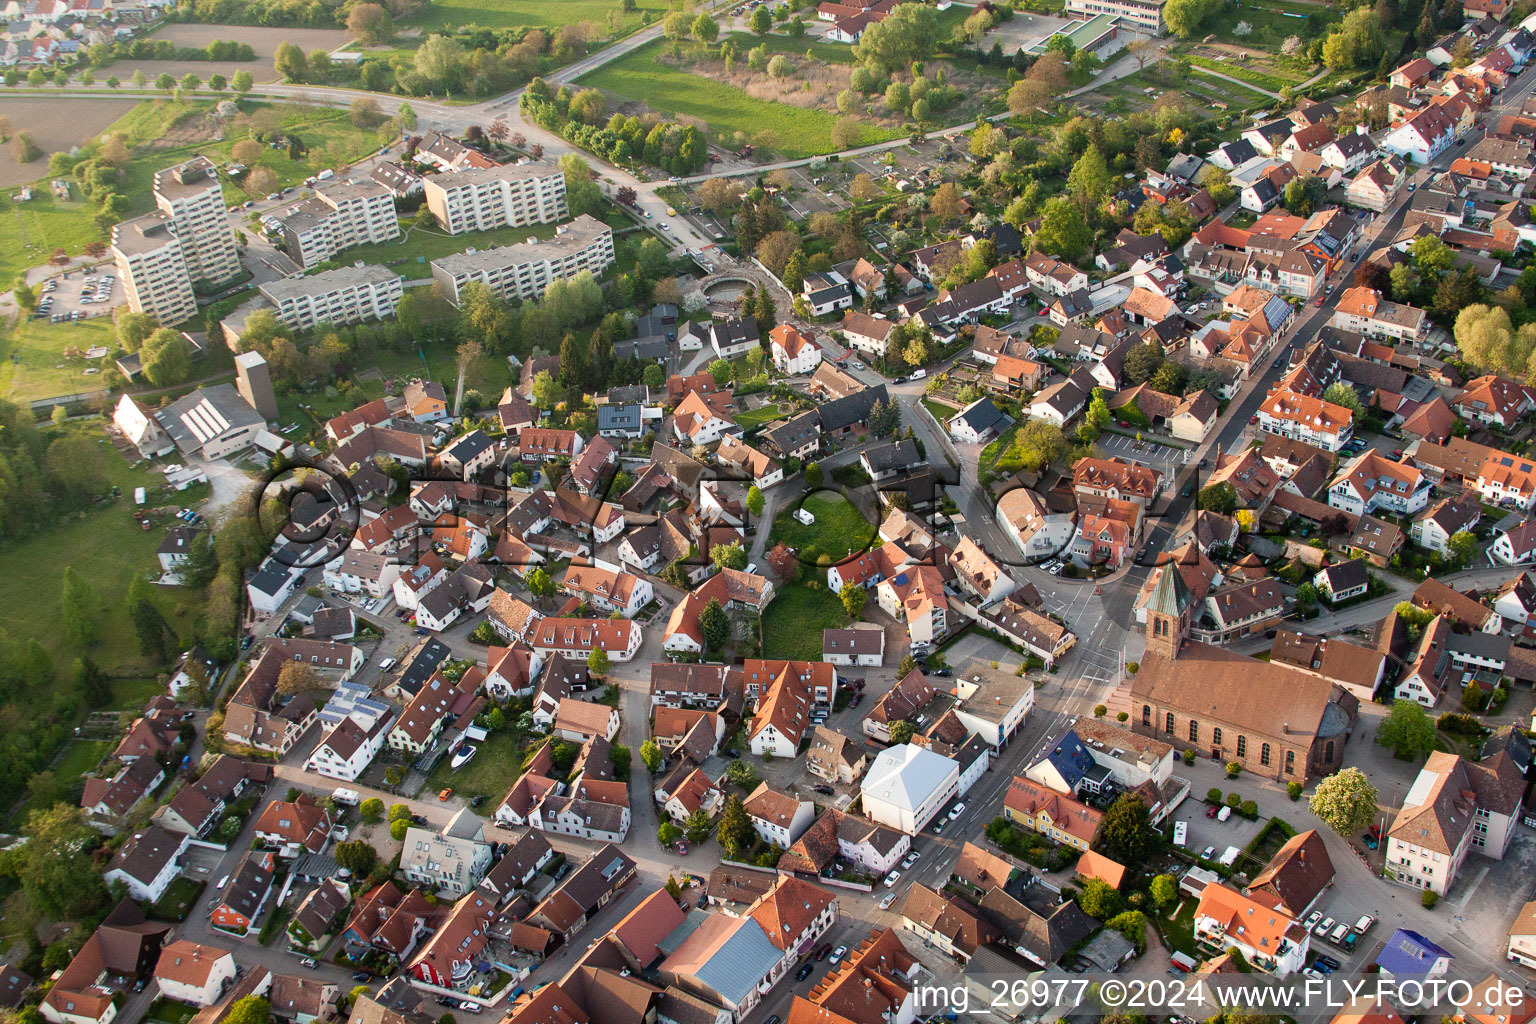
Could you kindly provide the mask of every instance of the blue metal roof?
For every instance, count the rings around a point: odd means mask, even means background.
[[[1454,959],[1453,955],[1416,932],[1400,928],[1389,938],[1376,960],[1382,970],[1395,976],[1427,975],[1438,958]]]
[[[1057,771],[1068,785],[1075,788],[1079,781],[1094,767],[1096,762],[1085,746],[1073,731],[1068,731],[1045,758]]]

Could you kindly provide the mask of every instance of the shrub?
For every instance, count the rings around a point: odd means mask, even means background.
[[[1103,718],[1107,713],[1107,708],[1104,704],[1095,705],[1094,712],[1095,718]]]
[[[1117,721],[1121,723],[1128,721],[1129,717],[1128,712],[1122,711],[1117,714]]]
[[[1290,799],[1294,802],[1300,798],[1304,790],[1304,785],[1299,781],[1292,781],[1287,783],[1287,793]]]
[[[1252,800],[1247,800],[1242,802],[1238,813],[1251,820],[1256,820],[1258,813],[1258,808],[1256,802]]]
[[[1206,799],[1208,803],[1215,803],[1219,804],[1223,798],[1223,791],[1218,787],[1212,787],[1207,791]]]
[[[1241,805],[1242,801],[1241,795],[1235,792],[1231,792],[1226,795],[1225,803],[1229,807],[1235,810]]]
[[[1187,766],[1193,766],[1197,757],[1192,749],[1184,751],[1183,756],[1183,760]]]
[[[1428,909],[1432,909],[1437,905],[1439,897],[1438,894],[1430,890],[1426,890],[1421,895],[1421,903],[1424,908]]]
[[[1126,669],[1128,673],[1134,675],[1139,671],[1139,662],[1135,661],[1131,661],[1126,663]]]
[[[1239,776],[1243,770],[1241,764],[1235,761],[1226,764],[1226,772],[1229,778],[1235,778]]]

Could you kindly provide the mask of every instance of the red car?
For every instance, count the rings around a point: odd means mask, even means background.
[[[1326,296],[1320,295],[1315,299],[1314,305],[1321,308],[1324,304]]]
[[[1216,805],[1211,805],[1208,809],[1207,814],[1207,818],[1216,818],[1219,812],[1219,807]]]

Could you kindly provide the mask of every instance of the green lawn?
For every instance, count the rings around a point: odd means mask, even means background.
[[[154,1002],[145,1014],[145,1020],[165,1024],[186,1024],[199,1012],[197,1007],[174,1001],[162,996]]]
[[[50,396],[104,388],[110,374],[115,374],[112,354],[118,347],[110,318],[103,317],[54,325],[45,320],[20,319],[11,331],[0,333],[0,397],[19,403]],[[63,354],[66,349],[86,350],[102,345],[110,351],[106,357],[89,361],[79,356],[66,358]],[[96,369],[98,373],[86,374],[86,369]]]
[[[1193,930],[1193,919],[1196,902],[1185,898],[1183,907],[1173,917],[1163,916],[1158,918],[1156,922],[1161,933],[1164,945],[1172,950],[1183,952],[1190,955],[1196,955],[1196,946]]]
[[[1217,60],[1192,55],[1187,58],[1194,67],[1216,71],[1243,82],[1274,92],[1295,85],[1304,80],[1301,76],[1289,76],[1283,77],[1272,72],[1250,67],[1245,67],[1234,62]]]
[[[338,260],[317,266],[312,273],[345,265],[349,266],[356,261],[391,266],[407,280],[431,278],[430,261],[473,248],[481,250],[523,242],[532,237],[547,239],[553,237],[558,224],[537,224],[518,227],[503,227],[484,232],[450,235],[436,227],[412,228],[409,222],[402,222],[402,237],[390,242],[348,248]]]
[[[804,57],[809,51],[813,59],[828,63],[850,64],[854,62],[852,46],[821,41],[806,37],[796,40],[782,34],[771,34],[761,37],[749,32],[733,32],[725,35],[725,39],[734,40],[742,54],[762,44],[769,53],[781,53],[792,56]]]
[[[808,157],[835,151],[830,135],[838,116],[830,112],[762,101],[734,87],[658,63],[657,58],[663,40],[654,41],[580,78],[580,84],[600,88],[618,96],[640,101],[663,115],[686,115],[700,119],[718,136],[740,132],[788,158]],[[858,146],[898,138],[902,132],[863,125]]]
[[[763,653],[764,658],[819,661],[822,654],[822,635],[824,629],[845,627],[848,623],[848,617],[839,598],[825,588],[824,574],[821,587],[814,590],[803,584],[783,588],[765,610],[762,617]]]
[[[493,28],[524,26],[549,30],[589,20],[599,26],[598,36],[608,31],[610,13],[618,11],[619,5],[608,0],[445,0],[435,0],[421,17],[411,20],[427,31],[451,32],[470,26]],[[653,20],[668,11],[666,0],[637,0],[638,11],[622,16],[621,31],[626,33],[640,26],[643,11],[652,12]]]
[[[767,423],[771,422],[784,416],[776,402],[771,402],[758,409],[739,413],[734,416],[735,420],[746,432],[750,432]]]
[[[796,552],[802,563],[818,563],[825,554],[834,563],[870,546],[875,538],[875,531],[860,511],[845,498],[831,491],[823,491],[806,498],[802,505],[784,509],[775,518],[768,546],[783,542]],[[806,525],[793,516],[794,510],[802,507],[816,519],[812,525]]]
[[[187,495],[169,491],[161,498],[164,476],[149,466],[130,467],[100,434],[100,420],[73,421],[68,428],[98,439],[107,480],[121,488],[123,495],[104,506],[91,506],[63,516],[53,528],[7,545],[7,570],[0,578],[0,625],[13,637],[34,637],[53,654],[60,681],[67,679],[72,661],[82,653],[64,640],[60,614],[62,568],[69,563],[86,572],[100,602],[100,639],[87,653],[110,675],[130,677],[116,695],[122,700],[144,691],[143,679],[150,666],[140,652],[123,598],[132,576],[158,570],[156,550],[166,534],[163,524],[145,532],[132,518],[132,488],[145,485],[152,496],[149,503],[188,504]],[[194,632],[201,598],[177,588],[156,588],[160,606],[172,628],[185,637]]]
[[[155,903],[150,912],[152,917],[160,920],[183,921],[208,883],[183,875],[173,881],[159,901]]]
[[[1225,102],[1230,106],[1249,107],[1259,105],[1266,105],[1273,102],[1270,97],[1253,89],[1207,75],[1203,68],[1192,68],[1192,80],[1184,83],[1190,94],[1200,99]]]
[[[455,771],[450,768],[451,757],[444,757],[434,769],[423,792],[424,797],[434,796],[444,788],[452,788],[457,796],[467,799],[476,796],[488,797],[476,812],[487,816],[494,811],[496,804],[519,774],[523,761],[523,742],[512,728],[508,728],[479,743],[476,755],[468,764]]]
[[[1286,0],[1259,0],[1223,10],[1203,26],[1201,35],[1208,31],[1222,41],[1277,52],[1285,38],[1295,34],[1305,40],[1322,33],[1329,25],[1341,19],[1339,8],[1315,4],[1290,2]],[[1245,21],[1251,29],[1247,35],[1239,36],[1234,30]]]
[[[938,420],[941,425],[958,412],[958,408],[928,397],[921,398],[921,404]]]

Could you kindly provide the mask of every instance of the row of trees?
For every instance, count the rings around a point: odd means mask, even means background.
[[[658,119],[625,118],[620,125],[616,117],[600,128],[595,123],[606,116],[606,104],[594,89],[575,94],[565,85],[554,91],[542,78],[534,78],[523,93],[521,105],[541,126],[612,163],[627,165],[647,163],[675,174],[691,174],[704,165],[708,156],[706,139],[697,127]]]

